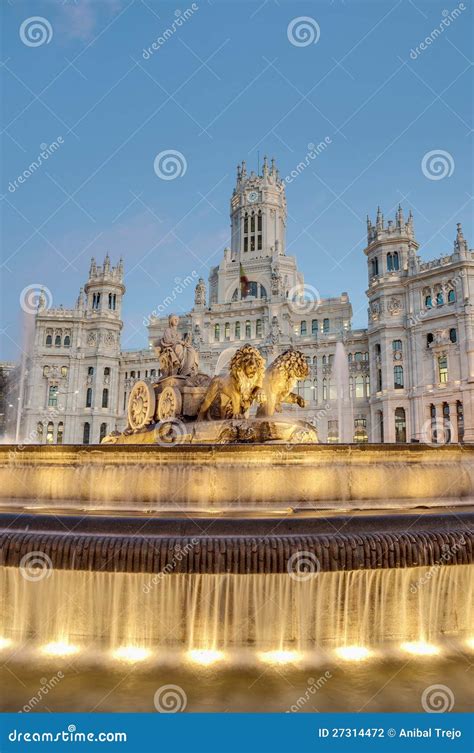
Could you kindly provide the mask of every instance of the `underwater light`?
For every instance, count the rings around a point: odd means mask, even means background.
[[[147,659],[151,654],[150,650],[137,646],[128,645],[126,646],[122,646],[115,650],[113,653],[114,658],[123,661],[132,662],[143,661]]]
[[[79,652],[79,647],[75,645],[69,643],[65,641],[59,641],[57,642],[51,642],[42,647],[41,650],[44,653],[51,656],[66,656],[75,654]]]
[[[275,650],[273,651],[261,652],[257,655],[261,661],[271,664],[280,664],[293,663],[301,660],[301,653],[297,651],[285,650]]]
[[[13,642],[9,639],[2,637],[0,637],[0,650],[2,650],[9,647],[12,643]]]
[[[362,661],[369,658],[373,653],[367,648],[363,646],[355,645],[349,645],[340,647],[335,650],[336,655],[340,658],[347,661]]]
[[[206,666],[214,663],[223,659],[225,654],[221,651],[215,650],[195,649],[187,652],[187,656],[190,661],[201,664]]]
[[[406,642],[401,644],[401,649],[409,653],[414,655],[427,656],[431,656],[436,655],[440,653],[440,649],[436,646],[422,641],[418,641],[416,642]]]

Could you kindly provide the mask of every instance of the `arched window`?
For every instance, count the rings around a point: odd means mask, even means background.
[[[53,422],[49,422],[47,426],[46,443],[49,444],[53,444],[54,442],[54,426]]]
[[[89,376],[93,376],[94,372],[94,368],[91,366],[89,367],[88,368],[88,374]]]
[[[447,357],[444,355],[438,357],[438,361],[439,383],[448,383],[448,364]]]
[[[92,407],[92,388],[88,387],[86,393],[86,407],[88,408]]]
[[[61,345],[61,335],[57,334],[55,337],[55,347],[60,347]]]
[[[328,363],[330,367],[332,367],[334,363],[334,358],[335,358],[334,354],[330,354],[328,357]]]
[[[305,321],[301,321],[300,324],[300,334],[302,335],[306,335],[307,333],[307,322]]]
[[[62,446],[63,442],[64,426],[63,422],[59,422],[58,424],[57,431],[57,444]]]
[[[392,343],[392,347],[393,351],[402,351],[402,341],[400,340],[393,340]]]
[[[264,286],[262,285],[260,285],[260,297],[263,298],[267,298],[267,292]]]
[[[151,369],[150,372],[150,378],[155,378],[156,376],[156,369]]]
[[[220,324],[218,323],[216,323],[214,327],[214,337],[215,341],[219,341],[220,339]]]
[[[395,409],[395,441],[398,443],[406,443],[406,418],[405,409],[401,407]]]
[[[108,305],[109,309],[114,310],[115,310],[116,306],[116,294],[109,293],[108,298]]]
[[[110,376],[110,367],[105,367],[104,370],[104,377]]]
[[[43,431],[44,431],[42,422],[38,422],[36,431],[38,443],[42,444],[43,440]]]
[[[57,407],[58,403],[58,385],[52,385],[49,387],[48,400],[48,406],[53,407]]]
[[[50,367],[49,365],[45,365],[43,368],[43,376],[47,377],[49,375],[50,371]]]
[[[248,284],[248,291],[247,295],[253,297],[257,298],[258,296],[258,286],[257,282],[251,280]]]
[[[454,290],[452,288],[448,293],[448,303],[454,303],[456,300],[456,294]]]
[[[325,377],[323,380],[323,401],[327,401],[328,397],[327,386],[327,380]]]
[[[224,327],[224,336],[226,340],[230,339],[230,324],[229,322],[225,322]]]
[[[99,309],[101,294],[99,293],[95,293],[93,294],[92,307],[93,309],[97,310]]]
[[[51,334],[47,334],[46,339],[46,347],[51,347],[52,345],[52,336]]]
[[[100,442],[104,439],[107,434],[107,424],[105,423],[101,423],[100,428],[100,436],[99,440]]]
[[[388,253],[387,256],[387,270],[390,271],[398,271],[399,269],[399,257],[398,252],[394,252],[392,253]]]
[[[323,319],[323,333],[327,334],[330,330],[330,321],[328,318],[324,318],[326,319]]]
[[[136,373],[133,369],[130,373],[130,378],[134,379],[136,375]]]
[[[427,294],[425,297],[425,307],[428,308],[432,308],[432,298],[431,294]]]
[[[64,339],[64,347],[70,347],[71,343],[71,340],[69,335],[66,335]]]
[[[311,325],[311,329],[312,335],[317,335],[318,333],[318,320],[314,319],[313,318]]]
[[[353,354],[351,353],[349,353],[347,357],[348,357],[348,363],[352,363],[353,361]]]
[[[397,364],[394,368],[394,388],[397,389],[403,389],[404,387],[404,382],[403,367]]]
[[[426,337],[426,342],[428,348],[433,342],[434,340],[434,337],[432,333],[428,333]]]
[[[368,375],[367,374],[365,378],[366,388],[366,396],[369,397],[370,397],[370,376]]]
[[[102,394],[102,408],[107,408],[108,406],[109,390],[106,388],[104,388]]]
[[[327,356],[325,355],[323,355],[322,360],[322,364],[324,367],[327,363]]]
[[[378,276],[379,272],[378,267],[378,258],[374,257],[371,262],[371,276],[373,277]]]
[[[85,424],[84,422],[83,433],[83,444],[89,444],[90,440],[90,425],[87,421]]]
[[[354,357],[356,362],[361,362],[362,360],[362,352],[356,352]]]
[[[240,321],[237,321],[235,324],[235,339],[240,339],[241,333],[241,325]]]
[[[451,328],[449,332],[449,336],[451,343],[456,343],[457,341],[457,333],[456,328]]]
[[[262,327],[262,321],[261,319],[257,319],[256,322],[256,337],[262,337],[263,330]]]
[[[436,302],[437,306],[443,305],[444,303],[444,299],[442,291],[439,291],[436,296]]]
[[[67,377],[68,373],[68,366],[65,365],[61,367],[61,376],[63,377]]]
[[[251,338],[251,324],[250,320],[247,320],[245,324],[245,337],[247,338]]]

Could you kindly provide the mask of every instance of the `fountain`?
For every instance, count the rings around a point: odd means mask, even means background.
[[[354,422],[353,417],[352,399],[350,393],[350,388],[349,367],[348,360],[343,343],[340,340],[336,345],[334,364],[334,372],[336,381],[337,395],[338,418],[339,438],[342,443],[348,443],[352,442]]]
[[[226,662],[312,663],[329,654],[339,661],[358,661],[392,652],[434,655],[472,639],[472,503],[474,495],[474,446],[320,445],[314,428],[282,410],[284,403],[303,404],[293,387],[308,372],[303,356],[290,350],[266,368],[259,352],[247,344],[232,354],[228,373],[210,378],[200,374],[193,348],[170,331],[158,346],[162,375],[155,385],[137,381],[130,397],[128,430],[108,437],[100,446],[0,446],[0,651],[22,656],[75,657],[75,661],[196,663],[206,665]],[[340,438],[348,439],[348,363],[341,346],[336,357],[340,406]]]

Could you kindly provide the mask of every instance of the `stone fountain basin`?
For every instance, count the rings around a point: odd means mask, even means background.
[[[450,445],[435,447],[419,445],[380,445],[262,444],[145,446],[107,445],[26,446],[0,445],[0,508],[17,507],[54,510],[68,508],[82,511],[156,513],[188,511],[218,514],[234,511],[285,512],[289,509],[325,510],[384,510],[467,506],[474,501],[474,446]]]

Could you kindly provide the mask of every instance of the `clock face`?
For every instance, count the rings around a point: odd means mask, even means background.
[[[254,202],[258,201],[258,192],[254,190],[253,190],[249,192],[248,197],[248,201],[251,203],[256,203]]]

